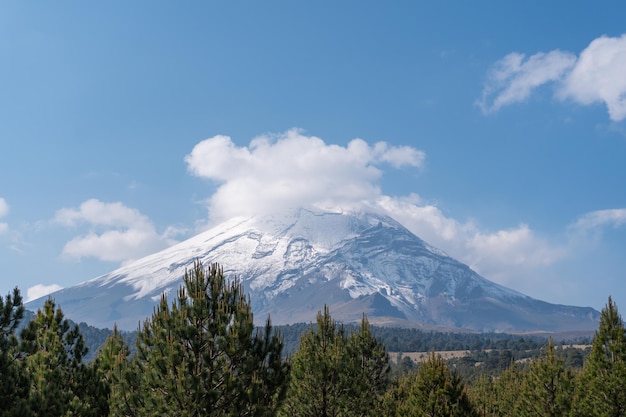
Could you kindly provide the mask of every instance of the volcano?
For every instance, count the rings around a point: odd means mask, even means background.
[[[184,273],[197,259],[205,264],[220,263],[227,278],[240,280],[250,298],[256,321],[262,324],[269,314],[274,325],[314,321],[317,312],[327,304],[334,319],[344,322],[359,321],[365,312],[371,324],[394,326],[429,326],[480,331],[584,331],[597,329],[599,313],[592,308],[558,305],[538,300],[492,282],[476,273],[471,268],[429,245],[390,217],[372,212],[339,213],[297,209],[279,214],[231,219],[198,235],[160,252],[148,256],[101,276],[51,294],[68,318],[98,327],[136,330],[140,322],[150,316],[163,293],[172,301],[183,282]],[[47,296],[26,304],[29,309],[40,308]]]

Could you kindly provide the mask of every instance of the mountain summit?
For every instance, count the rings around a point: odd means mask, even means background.
[[[596,329],[599,314],[595,309],[549,304],[488,281],[466,266],[427,244],[390,217],[373,213],[329,213],[298,209],[285,214],[232,219],[181,243],[79,285],[50,294],[69,318],[99,327],[112,327],[115,322],[120,329],[135,330],[140,322],[150,315],[163,292],[175,297],[185,271],[198,259],[206,265],[215,262],[223,265],[225,276],[239,279],[250,296],[256,319],[263,322],[269,313],[275,325],[314,321],[315,315],[327,303],[334,318],[345,322],[358,321],[365,312],[372,324],[407,326],[421,324],[486,331],[514,331],[529,330],[562,331]],[[43,298],[27,303],[27,308],[35,309],[43,305]]]

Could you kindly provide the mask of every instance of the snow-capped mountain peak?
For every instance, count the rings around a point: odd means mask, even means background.
[[[418,323],[483,330],[537,330],[594,329],[597,323],[597,311],[587,308],[558,306],[539,301],[486,280],[466,266],[427,244],[390,217],[370,212],[347,212],[339,213],[297,209],[266,216],[233,218],[181,243],[79,285],[51,294],[67,315],[100,327],[111,327],[115,323],[122,329],[135,329],[140,321],[148,317],[163,292],[174,294],[181,284],[184,273],[198,259],[206,265],[215,262],[221,264],[227,277],[240,279],[251,298],[255,318],[261,323],[269,313],[276,324],[313,321],[316,313],[326,304],[335,318],[345,321],[359,320],[365,312],[372,323],[403,325]],[[26,307],[35,308],[43,303],[37,299]]]

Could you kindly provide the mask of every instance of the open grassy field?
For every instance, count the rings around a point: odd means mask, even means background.
[[[430,352],[388,352],[390,358],[393,363],[396,363],[398,358],[398,354],[401,353],[403,357],[407,357],[411,358],[414,362],[419,363],[424,361],[427,359]],[[441,356],[445,360],[454,359],[472,355],[470,350],[454,350],[452,351],[435,351],[435,354]],[[564,345],[563,348],[573,348],[577,349],[584,350],[590,347],[590,345],[578,344],[572,344],[570,345]],[[492,349],[488,349],[484,351],[488,353],[492,351]]]
[[[435,354],[441,356],[445,360],[447,360],[471,355],[471,350],[458,350],[456,351],[435,351]],[[415,362],[421,362],[426,360],[430,352],[402,352],[402,357],[407,357],[411,358]],[[390,359],[395,363],[397,361],[399,352],[389,352]]]

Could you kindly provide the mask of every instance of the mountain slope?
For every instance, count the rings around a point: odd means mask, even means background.
[[[177,245],[79,285],[51,294],[68,317],[96,326],[111,328],[114,322],[122,329],[136,329],[140,321],[150,315],[163,292],[175,296],[185,270],[197,259],[206,264],[217,262],[223,266],[226,276],[240,278],[250,296],[256,319],[262,322],[270,313],[273,323],[280,324],[312,321],[324,304],[329,305],[334,318],[344,321],[358,321],[365,312],[372,323],[409,326],[418,323],[456,328],[490,331],[539,330],[554,331],[596,329],[598,312],[590,308],[555,305],[536,300],[486,280],[468,267],[427,244],[391,218],[373,213],[323,213],[300,209],[281,215],[233,219]],[[44,302],[40,298],[26,306],[35,309]]]

